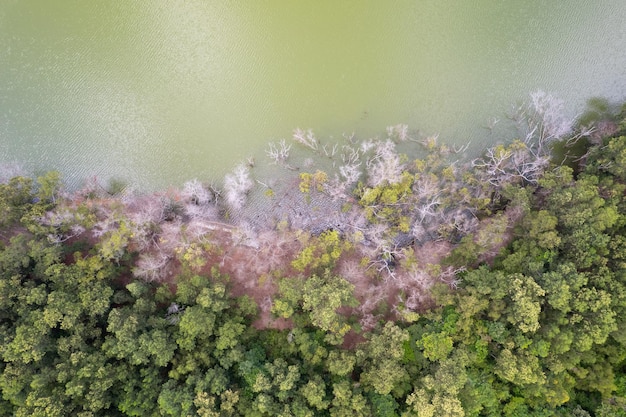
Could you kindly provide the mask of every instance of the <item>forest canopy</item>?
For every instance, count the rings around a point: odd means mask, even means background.
[[[293,160],[287,142],[272,144],[267,153],[277,165],[294,174],[287,188],[256,179],[269,206],[290,203],[291,208],[270,219],[250,216],[245,207],[255,184],[248,165],[238,166],[226,180],[224,189],[192,180],[181,189],[150,195],[132,195],[94,183],[72,193],[64,190],[58,172],[37,177],[15,176],[0,184],[0,414],[22,416],[532,416],[626,416],[626,113],[586,115],[585,125],[571,126],[555,117],[550,97],[538,94],[517,120],[525,133],[509,144],[495,146],[473,161],[463,161],[456,152],[431,138],[415,139],[404,125],[391,127],[385,139],[358,141],[352,137],[336,149],[323,144],[309,131],[296,131],[295,143],[334,163],[306,171]],[[421,147],[422,155],[412,159],[396,149],[408,143]],[[553,151],[560,146],[575,156]]]

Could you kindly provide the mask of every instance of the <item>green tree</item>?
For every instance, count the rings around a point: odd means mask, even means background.
[[[403,344],[409,340],[409,334],[392,323],[388,322],[383,328],[380,334],[371,335],[369,341],[357,350],[357,362],[363,369],[360,380],[364,385],[372,387],[374,392],[381,395],[386,395],[392,392],[398,396],[405,392],[409,376],[403,364],[404,352]]]
[[[343,278],[332,274],[328,269],[321,275],[313,275],[304,280],[300,277],[284,278],[279,283],[281,298],[275,301],[272,309],[274,313],[287,319],[296,313],[304,313],[307,322],[327,333],[328,342],[338,344],[343,341],[343,336],[351,329],[343,315],[338,312],[339,307],[350,306],[356,306],[356,301],[353,295],[354,286]]]

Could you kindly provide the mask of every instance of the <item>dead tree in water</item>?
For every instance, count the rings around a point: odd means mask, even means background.
[[[497,189],[507,184],[514,183],[522,183],[535,184],[540,177],[550,165],[552,154],[552,145],[557,141],[566,139],[566,145],[572,145],[581,138],[590,134],[592,130],[586,129],[574,131],[574,119],[567,118],[564,111],[563,101],[543,91],[532,92],[530,103],[519,106],[508,118],[514,122],[521,138],[508,146],[500,145],[490,148],[485,152],[484,156],[473,161],[473,166],[482,174],[482,178]]]
[[[267,151],[266,149],[266,153],[271,160],[272,160],[274,164],[287,167],[288,166],[286,162],[288,158],[290,153],[291,145],[287,145],[284,139],[277,143],[270,143]]]
[[[245,165],[238,165],[231,174],[230,173],[225,176],[224,185],[225,199],[230,208],[237,210],[243,207],[247,195],[251,190],[254,184],[250,177],[249,170]]]

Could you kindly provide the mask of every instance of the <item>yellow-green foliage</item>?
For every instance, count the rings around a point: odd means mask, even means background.
[[[420,159],[416,159],[414,162],[415,167],[415,171],[419,173],[420,172],[424,172],[426,169],[427,168],[426,163],[424,160]]]
[[[488,221],[486,225],[479,230],[476,236],[476,242],[482,250],[493,248],[502,243],[509,225],[507,217],[501,213],[497,213]]]
[[[210,245],[206,244],[202,245],[198,243],[192,243],[185,248],[181,247],[176,249],[176,252],[180,261],[182,265],[188,267],[194,272],[198,272],[207,264],[206,254],[210,249]]]
[[[31,195],[33,184],[32,179],[23,177],[15,177],[5,184],[0,184],[0,227],[4,227],[9,226],[18,221],[31,207],[32,195]]]
[[[328,176],[326,172],[318,170],[314,174],[304,172],[300,174],[300,179],[299,188],[302,193],[306,194],[310,193],[312,187],[320,192],[324,190],[324,185],[328,180]]]
[[[407,171],[404,171],[400,182],[393,184],[385,183],[373,188],[365,188],[356,192],[360,194],[359,202],[365,209],[365,213],[369,222],[376,223],[381,222],[388,222],[393,228],[393,232],[401,232],[405,233],[409,231],[411,226],[411,219],[406,215],[406,211],[410,209],[410,203],[412,195],[412,185],[416,177]]]
[[[292,266],[297,270],[302,272],[308,268],[314,269],[332,267],[337,260],[341,255],[343,251],[347,250],[351,247],[350,243],[341,238],[338,231],[334,230],[330,230],[324,232],[317,237],[312,238],[308,245],[304,248],[292,262]]]
[[[40,200],[45,201],[54,201],[61,184],[60,177],[60,173],[57,171],[51,171],[41,176],[37,177],[37,181],[39,186],[37,196]]]
[[[128,225],[126,221],[122,219],[119,223],[118,228],[106,234],[106,235],[100,242],[99,254],[105,259],[119,260],[125,252],[126,247],[127,247],[132,236],[132,230]]]
[[[277,316],[285,318],[291,318],[297,313],[304,313],[308,318],[311,324],[327,333],[325,338],[327,342],[335,344],[341,343],[344,335],[352,328],[342,315],[337,312],[340,307],[345,306],[355,307],[357,302],[353,295],[354,286],[343,278],[332,274],[327,268],[320,275],[315,274],[307,277],[284,278],[279,281],[279,291],[281,296],[273,301],[272,312]]]

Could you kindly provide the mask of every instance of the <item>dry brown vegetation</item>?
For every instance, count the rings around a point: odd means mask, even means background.
[[[185,269],[191,273],[208,274],[214,268],[227,275],[233,296],[248,295],[259,305],[259,316],[254,325],[259,328],[269,327],[282,329],[290,326],[289,320],[273,317],[270,310],[277,293],[277,280],[286,276],[296,276],[300,273],[291,267],[291,262],[304,247],[300,232],[286,226],[258,231],[246,226],[240,227],[220,221],[215,207],[207,208],[202,215],[186,216],[189,204],[197,214],[198,204],[173,192],[152,195],[112,197],[92,190],[83,190],[58,206],[54,216],[48,215],[46,221],[49,225],[54,217],[58,223],[76,223],[82,227],[68,227],[68,233],[54,238],[81,240],[109,254],[116,253],[107,242],[113,241],[136,255],[132,271],[134,275],[147,281],[170,281]],[[407,311],[418,311],[430,307],[429,288],[436,282],[445,282],[450,277],[436,267],[450,251],[451,245],[445,242],[429,242],[424,245],[405,247],[393,272],[381,271],[369,259],[376,257],[376,248],[358,244],[352,249],[343,253],[336,264],[335,272],[354,285],[354,295],[360,305],[344,313],[357,315],[364,329],[372,328],[379,319],[402,319]],[[82,212],[86,215],[80,218],[63,216],[63,213]]]
[[[270,144],[267,154],[271,161],[285,170],[278,178],[254,178],[253,166],[240,165],[227,175],[222,188],[194,180],[187,182],[181,189],[141,196],[123,189],[115,196],[95,180],[88,182],[83,189],[58,200],[56,208],[42,216],[40,223],[55,230],[49,237],[52,241],[83,240],[95,248],[103,258],[121,262],[124,253],[133,253],[132,275],[143,280],[172,282],[183,271],[190,273],[208,273],[215,268],[230,277],[231,292],[236,296],[247,295],[256,301],[260,311],[257,327],[286,328],[290,322],[271,316],[280,278],[312,273],[311,268],[294,269],[292,262],[306,247],[311,238],[329,230],[337,231],[351,249],[342,251],[334,263],[324,266],[353,285],[358,306],[344,310],[345,314],[356,315],[364,329],[372,328],[380,319],[410,320],[412,314],[432,307],[431,288],[437,283],[457,287],[462,266],[444,266],[444,261],[463,240],[475,250],[475,262],[490,262],[512,238],[512,229],[523,213],[523,206],[509,203],[506,211],[497,213],[499,202],[508,185],[534,183],[548,165],[550,144],[565,134],[575,138],[587,135],[588,131],[572,134],[571,122],[561,117],[561,102],[544,93],[535,93],[530,105],[519,108],[512,117],[522,133],[522,139],[508,146],[500,145],[487,149],[482,157],[469,161],[462,158],[462,150],[437,144],[436,137],[418,138],[404,125],[388,127],[386,137],[360,140],[351,135],[341,144],[322,144],[311,130],[295,130],[293,141],[314,157],[291,156],[292,146],[285,141]],[[396,149],[401,144],[417,147],[419,157],[412,160]],[[324,169],[307,170],[315,158],[325,161]]]

